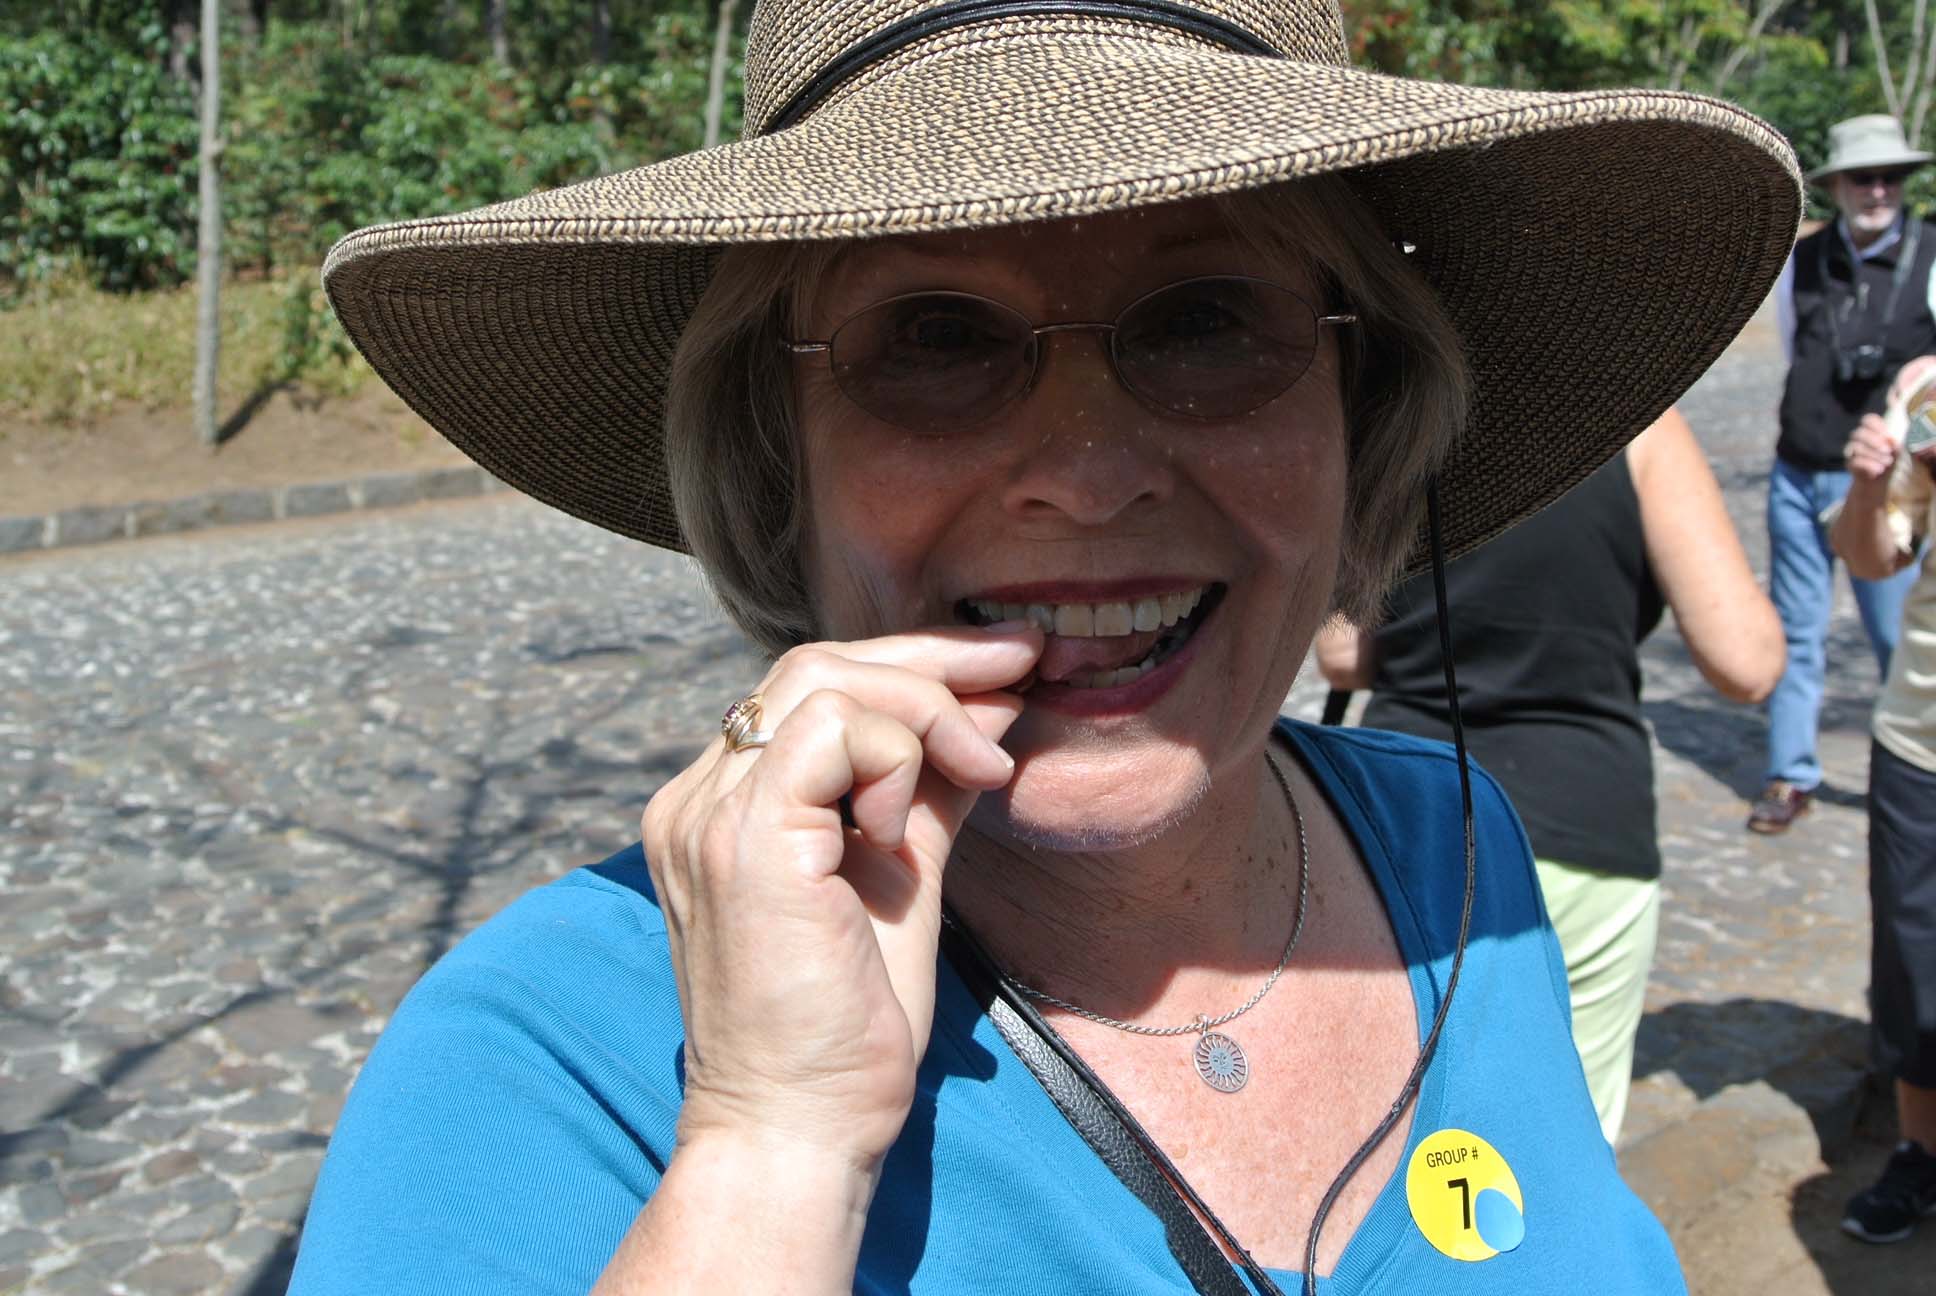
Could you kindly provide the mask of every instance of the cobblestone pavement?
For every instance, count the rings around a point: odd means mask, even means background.
[[[716,617],[687,566],[509,496],[342,521],[306,522],[0,560],[0,1133],[0,1293],[280,1293],[321,1150],[355,1068],[401,994],[455,939],[517,894],[633,839],[642,796],[705,739],[721,704],[758,671],[755,658]],[[1861,1006],[1866,941],[1861,812],[1868,693],[1859,629],[1843,609],[1823,747],[1835,795],[1785,842],[1749,837],[1740,822],[1759,769],[1760,718],[1706,694],[1671,629],[1648,649],[1648,711],[1660,737],[1662,822],[1670,879],[1659,965],[1641,1050],[1636,1140],[1673,1128],[1705,1103],[1774,1075],[1801,1040],[1845,1049]],[[1762,554],[1760,502],[1777,360],[1749,345],[1724,358],[1684,406],[1716,456],[1752,554]],[[1314,716],[1322,690],[1305,679],[1287,709]]]

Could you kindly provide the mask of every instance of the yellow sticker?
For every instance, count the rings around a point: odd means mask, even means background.
[[[1413,1154],[1406,1175],[1406,1193],[1412,1217],[1425,1238],[1441,1253],[1460,1261],[1481,1262],[1518,1247],[1525,1237],[1525,1209],[1520,1187],[1506,1159],[1486,1140],[1464,1129],[1442,1129],[1424,1139]]]

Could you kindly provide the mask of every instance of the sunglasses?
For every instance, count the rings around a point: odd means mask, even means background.
[[[1032,389],[1041,368],[1045,334],[1085,331],[1102,333],[1111,368],[1122,386],[1158,411],[1196,420],[1222,420],[1254,411],[1284,393],[1307,371],[1316,354],[1321,327],[1356,324],[1356,313],[1320,314],[1297,293],[1264,280],[1230,275],[1185,279],[1133,300],[1112,322],[1068,322],[1037,325],[1007,305],[969,293],[930,291],[897,296],[867,307],[838,326],[826,340],[787,341],[792,353],[826,352],[836,387],[859,408],[890,425],[925,436],[943,434],[978,425]]]
[[[1910,173],[1905,170],[1889,170],[1885,171],[1853,171],[1844,173],[1852,184],[1859,188],[1868,188],[1879,183],[1886,186],[1893,187],[1902,185]]]

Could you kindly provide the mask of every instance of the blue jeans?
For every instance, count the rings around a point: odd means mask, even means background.
[[[1776,458],[1770,477],[1767,516],[1770,550],[1770,596],[1783,624],[1787,648],[1786,670],[1767,702],[1769,724],[1767,778],[1783,780],[1802,790],[1813,790],[1823,777],[1816,752],[1818,714],[1825,678],[1825,644],[1831,612],[1835,560],[1819,515],[1846,495],[1850,478],[1846,471],[1806,471]],[[1904,598],[1918,571],[1913,565],[1892,578],[1873,582],[1850,578],[1856,602],[1881,675],[1885,677],[1898,634]]]

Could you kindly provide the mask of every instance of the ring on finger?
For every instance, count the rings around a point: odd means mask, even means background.
[[[762,718],[761,693],[755,692],[732,703],[723,714],[720,727],[729,751],[734,752],[765,747],[771,741],[772,732],[758,727]]]

